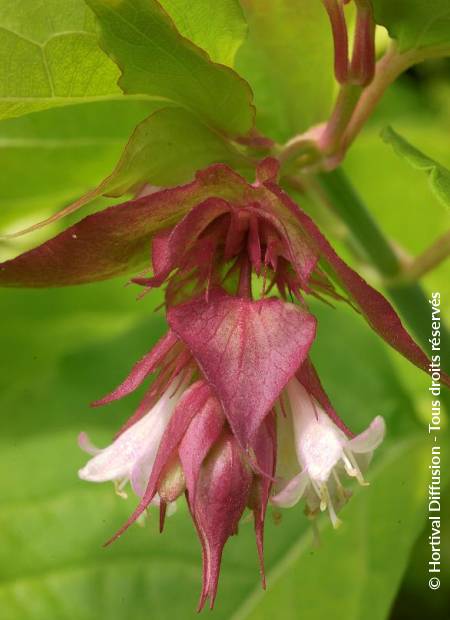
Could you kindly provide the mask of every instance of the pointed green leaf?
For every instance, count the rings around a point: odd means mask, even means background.
[[[212,62],[202,50],[180,35],[171,19],[156,0],[86,0],[97,16],[102,29],[102,43],[105,49],[118,64],[122,73],[119,84],[126,94],[146,94],[178,104],[190,110],[210,125],[233,136],[246,134],[253,127],[252,93],[247,83],[229,68]]]
[[[112,174],[102,182],[98,189],[99,193],[116,196],[120,196],[129,190],[145,183],[160,186],[173,186],[192,179],[196,171],[216,162],[228,163],[238,169],[247,164],[245,157],[224,137],[212,131],[188,111],[178,108],[165,108],[157,111],[137,126]]]
[[[397,40],[400,51],[405,51],[412,48],[422,48],[442,46],[444,53],[450,53],[450,0],[395,0],[372,0],[376,22],[387,28],[391,37]]]
[[[392,146],[397,154],[404,159],[414,168],[422,171],[427,174],[431,190],[442,204],[447,207],[450,207],[450,171],[431,158],[426,155],[408,142],[389,126],[382,131],[381,135],[384,141]]]
[[[257,110],[257,124],[260,129],[275,139],[284,140],[325,119],[331,106],[334,86],[332,44],[330,25],[322,3],[308,0],[245,0],[241,2],[249,27],[249,36],[237,53],[236,68],[250,83],[254,91]]]

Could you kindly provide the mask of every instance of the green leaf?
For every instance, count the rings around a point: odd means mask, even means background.
[[[187,108],[213,127],[234,136],[246,134],[253,127],[252,93],[247,83],[229,68],[212,62],[202,50],[180,35],[169,17],[156,0],[86,0],[95,13],[101,25],[103,46],[121,68],[122,74],[119,83],[126,94],[145,94],[175,103]]]
[[[320,2],[284,0],[242,0],[242,4],[249,28],[249,37],[237,53],[236,68],[250,83],[254,91],[257,110],[257,125],[265,133],[278,140],[285,140],[319,122],[325,120],[331,107],[334,88],[332,41],[330,26],[325,10]]]
[[[390,238],[394,239],[409,253],[415,255],[419,253],[435,239],[446,232],[449,226],[449,211],[441,208],[431,210],[433,200],[426,175],[417,173],[415,169],[409,166],[380,140],[380,125],[374,125],[363,132],[348,152],[344,165],[344,169],[376,219],[382,222],[384,232]],[[450,161],[447,134],[433,122],[420,117],[420,121],[404,116],[395,122],[401,124],[402,132],[410,137],[413,142],[422,146],[425,151],[432,152],[439,161],[450,169]],[[440,290],[443,296],[450,295],[450,282],[444,265],[444,269],[433,272],[425,281],[428,290]],[[386,125],[386,119],[383,119],[382,126]],[[376,172],[373,168],[376,161]]]
[[[351,620],[385,620],[398,587],[414,541],[422,529],[426,506],[428,487],[428,466],[430,455],[430,447],[426,439],[416,437],[393,446],[369,477],[371,487],[357,491],[345,511],[345,520],[339,531],[333,531],[327,523],[322,532],[322,545],[317,549],[311,549],[307,534],[298,537],[289,552],[269,575],[267,594],[255,593],[232,619],[263,620],[281,616],[285,620],[296,620],[303,617],[313,620],[320,620],[327,617],[344,618]]]
[[[215,162],[228,163],[236,168],[244,167],[247,161],[232,144],[219,134],[212,131],[188,111],[178,108],[165,108],[154,113],[140,124],[135,130],[112,174],[105,179],[96,190],[96,194],[104,194],[119,196],[129,190],[145,183],[160,186],[171,186],[183,183],[193,178],[195,171]]]
[[[450,0],[397,0],[393,2],[389,0],[372,0],[376,22],[386,27],[391,37],[398,41],[399,50],[403,52],[413,48],[423,48],[441,46],[450,52]]]
[[[32,0],[16,0],[13,4],[7,0],[0,0],[0,118],[19,116],[30,112],[68,104],[89,102],[98,99],[122,98],[122,94],[116,83],[119,76],[118,68],[98,46],[95,18],[82,0],[49,0],[45,2]]]
[[[44,3],[31,0],[17,0],[13,6],[6,0],[0,0],[0,119],[19,116],[38,110],[105,99],[123,99],[123,94],[117,84],[120,74],[119,67],[99,48],[96,19],[83,0],[50,0]],[[152,26],[164,40],[167,33],[165,50],[159,49],[165,59],[162,65],[151,49],[144,49],[150,44],[142,31],[143,55],[151,55],[154,61],[153,73],[157,73],[164,64],[165,78],[161,75],[158,83],[178,81],[180,68],[185,62],[184,73],[199,72],[199,79],[212,79],[211,88],[222,88],[213,106],[222,98],[222,112],[229,106],[228,117],[240,112],[235,106],[242,107],[239,120],[230,118],[230,124],[237,133],[245,133],[251,125],[252,111],[250,104],[251,94],[244,82],[224,68],[214,67],[201,52],[179,37],[175,29],[170,27],[170,20],[158,7],[158,3],[153,1],[153,10],[148,1],[142,5],[144,9],[138,20],[151,18],[152,13],[159,16]],[[170,14],[181,34],[206,51],[214,62],[231,66],[235,55],[246,34],[246,26],[238,0],[225,0],[212,4],[203,0],[191,6],[184,0],[164,0],[163,6]],[[171,94],[149,92],[144,88],[139,94],[144,99],[156,98],[163,101]],[[189,105],[187,92],[185,100],[180,103]],[[178,57],[177,46],[183,53]],[[209,90],[203,81],[202,89]],[[156,82],[153,75],[148,81]],[[193,78],[194,88],[199,86]],[[134,40],[134,33],[131,38],[131,47]]]
[[[431,158],[426,155],[408,142],[388,125],[381,133],[381,136],[384,141],[392,146],[397,154],[404,159],[415,169],[424,171],[428,177],[430,188],[441,203],[446,207],[450,207],[450,171]]]
[[[180,34],[188,39],[207,52],[213,61],[229,66],[233,66],[234,59],[237,51],[245,38],[247,31],[247,26],[238,0],[198,0],[191,2],[184,0],[161,0],[160,3],[168,13],[174,22]]]

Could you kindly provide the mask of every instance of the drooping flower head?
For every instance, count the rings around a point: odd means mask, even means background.
[[[216,594],[223,547],[229,537],[237,533],[239,521],[247,507],[253,512],[258,553],[260,558],[262,577],[264,581],[263,550],[263,531],[265,514],[275,471],[276,451],[275,418],[273,414],[267,415],[248,444],[248,449],[244,449],[233,433],[219,401],[192,361],[163,378],[165,360],[161,358],[158,378],[155,382],[162,393],[155,404],[156,393],[153,386],[147,391],[142,404],[111,445],[102,450],[94,449],[85,435],[80,437],[80,446],[94,456],[79,472],[80,478],[93,482],[113,481],[121,494],[128,481],[141,501],[130,518],[113,538],[117,537],[144,513],[151,504],[158,504],[160,512],[160,528],[162,532],[167,507],[173,504],[184,493],[202,545],[203,555],[203,585],[199,605],[200,610],[209,596],[211,608]],[[103,401],[113,400],[143,379],[142,370],[144,361],[136,366],[128,379]],[[172,340],[171,332],[157,345],[158,355],[152,351],[147,358],[157,359],[161,351]]]
[[[334,524],[338,524],[337,514],[349,497],[344,478],[355,477],[362,484],[369,459],[384,435],[384,421],[378,416],[366,431],[355,437],[334,410],[308,354],[316,335],[316,320],[308,308],[309,297],[349,303],[385,341],[424,371],[428,371],[428,360],[403,327],[391,304],[339,258],[314,223],[277,184],[278,162],[266,158],[258,167],[254,184],[221,163],[199,172],[191,184],[156,192],[91,215],[44,244],[0,266],[0,284],[7,286],[57,286],[98,280],[133,271],[133,281],[147,289],[164,285],[167,320],[170,330],[136,366],[120,386],[96,405],[109,403],[134,391],[153,373],[155,377],[138,408],[109,447],[98,451],[83,434],[80,445],[93,455],[79,476],[92,482],[113,481],[121,494],[128,482],[139,497],[137,509],[112,539],[116,539],[153,504],[159,505],[161,530],[167,507],[184,494],[203,548],[203,584],[199,607],[215,599],[222,551],[227,539],[235,533],[246,507],[253,512],[258,552],[262,566],[264,520],[268,502],[287,507],[304,497],[310,517],[327,509]]]

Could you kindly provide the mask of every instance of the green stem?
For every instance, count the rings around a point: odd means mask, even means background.
[[[345,223],[355,237],[362,246],[371,262],[382,276],[388,280],[400,277],[402,270],[402,266],[394,250],[363,202],[341,169],[336,169],[328,173],[319,173],[318,182],[327,196],[335,211]],[[399,282],[385,286],[388,294],[426,352],[430,354],[430,345],[429,340],[431,331],[430,308],[427,295],[418,283],[405,283]],[[450,351],[450,339],[447,329],[442,324],[441,329],[441,352]]]
[[[335,153],[338,149],[343,135],[350,121],[363,89],[360,85],[350,84],[343,84],[340,88],[333,111],[318,142],[322,152],[326,155]]]

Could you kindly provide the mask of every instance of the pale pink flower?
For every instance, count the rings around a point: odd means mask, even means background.
[[[382,416],[377,416],[366,430],[354,437],[349,437],[329,416],[298,380],[294,378],[289,382],[286,391],[289,406],[285,416],[278,416],[279,434],[279,443],[282,437],[285,442],[293,441],[296,460],[288,465],[284,462],[282,467],[283,471],[278,470],[278,475],[286,474],[290,465],[291,472],[297,468],[298,473],[288,480],[278,484],[279,490],[271,499],[272,504],[282,507],[291,507],[304,497],[309,513],[313,515],[327,509],[334,527],[338,526],[340,522],[336,514],[346,502],[350,494],[343,486],[342,477],[356,478],[361,485],[365,485],[364,474],[374,451],[383,440],[385,432],[385,424]]]

